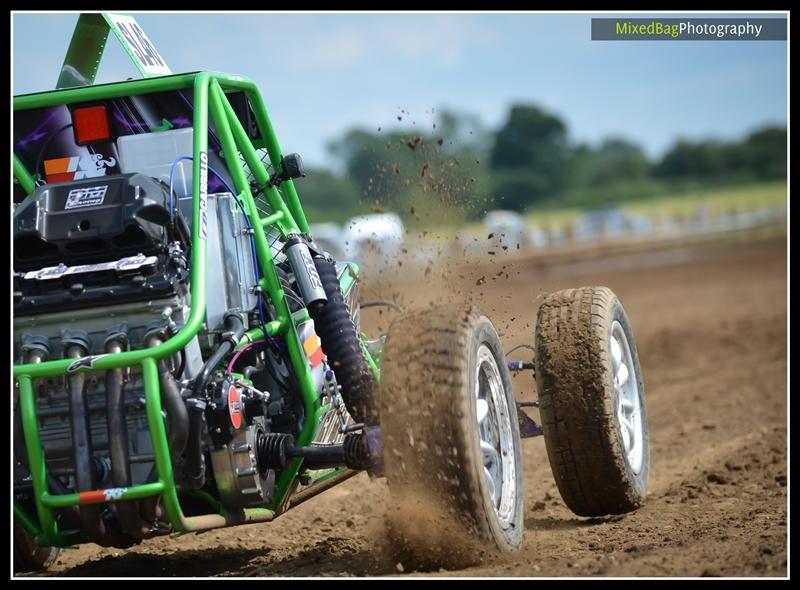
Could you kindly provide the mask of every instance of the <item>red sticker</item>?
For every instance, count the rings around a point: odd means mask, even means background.
[[[235,386],[231,385],[228,392],[228,406],[231,422],[234,428],[239,429],[242,423],[242,405],[239,391]]]

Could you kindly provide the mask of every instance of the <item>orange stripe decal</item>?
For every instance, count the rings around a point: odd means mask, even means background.
[[[311,364],[312,368],[316,366],[323,361],[324,355],[321,346],[321,342],[318,336],[314,331],[308,338],[307,338],[303,344],[304,350]]]
[[[47,181],[51,183],[55,183],[66,182],[70,181],[74,179],[74,173],[68,173],[61,173],[57,174],[47,175]]]
[[[105,490],[94,490],[90,491],[82,492],[79,495],[79,503],[81,504],[96,503],[105,501]]]
[[[44,161],[45,175],[48,182],[63,182],[73,180],[79,164],[80,158],[76,157],[66,157],[47,160]]]
[[[320,346],[311,356],[310,354],[309,360],[311,364],[312,368],[313,368],[320,364],[324,358],[324,352]]]
[[[73,159],[77,160],[77,158],[65,157],[67,158],[59,158],[47,160],[44,161],[45,172],[47,175],[63,173],[70,171],[70,164]],[[74,166],[72,170],[75,170]]]
[[[306,353],[309,358],[320,346],[320,342],[319,338],[316,333],[312,333],[305,341],[303,345]]]

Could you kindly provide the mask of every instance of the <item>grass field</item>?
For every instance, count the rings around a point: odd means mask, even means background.
[[[775,183],[765,183],[720,189],[699,190],[676,194],[666,194],[661,197],[630,201],[620,206],[623,210],[650,217],[690,217],[700,205],[705,205],[712,216],[722,213],[740,210],[752,210],[764,207],[774,208],[787,205],[787,185],[784,181]],[[531,226],[562,226],[572,222],[582,215],[583,209],[570,208],[527,213],[524,218]]]

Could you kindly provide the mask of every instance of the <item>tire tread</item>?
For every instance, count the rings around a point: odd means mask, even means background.
[[[581,516],[596,516],[628,512],[639,507],[643,498],[631,484],[622,446],[615,426],[613,388],[608,377],[611,373],[611,362],[607,341],[617,297],[607,287],[583,287],[556,292],[547,297],[540,307],[537,317],[535,344],[536,375],[547,453],[560,494],[572,511]]]

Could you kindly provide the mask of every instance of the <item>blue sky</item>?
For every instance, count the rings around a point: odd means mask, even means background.
[[[678,138],[736,138],[764,124],[787,124],[787,64],[786,41],[600,42],[590,40],[590,15],[526,14],[293,14],[247,13],[209,14],[133,13],[174,72],[207,69],[247,75],[259,85],[284,150],[300,152],[308,165],[332,164],[325,145],[353,126],[428,130],[435,119],[434,109],[444,107],[479,116],[488,127],[501,126],[511,103],[534,102],[566,119],[572,140],[595,143],[607,136],[625,137],[639,143],[650,156],[659,156]],[[18,94],[54,88],[78,14],[13,14],[13,91]],[[137,75],[116,41],[110,39],[97,81],[114,81]]]

